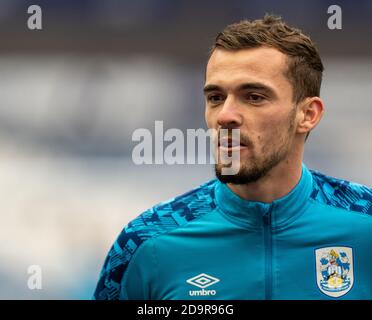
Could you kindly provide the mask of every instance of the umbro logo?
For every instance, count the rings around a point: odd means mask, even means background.
[[[213,290],[205,290],[205,288],[209,287],[215,284],[220,281],[218,278],[216,278],[204,273],[202,273],[198,275],[187,280],[185,281],[188,283],[194,286],[201,288],[203,290],[190,290],[189,293],[190,296],[198,296],[215,295],[217,291]]]

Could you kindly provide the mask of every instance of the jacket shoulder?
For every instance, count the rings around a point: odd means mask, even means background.
[[[310,197],[316,201],[327,205],[363,214],[372,215],[372,189],[366,186],[356,183],[328,176],[315,170],[310,170],[313,178],[313,189]]]
[[[184,194],[160,203],[142,213],[126,225],[111,248],[105,260],[95,292],[94,299],[118,299],[122,297],[123,293],[121,289],[121,284],[123,277],[127,270],[129,264],[139,249],[146,240],[153,238],[171,231],[180,226],[183,226],[189,222],[209,212],[215,208],[214,195],[214,187],[216,180],[214,179]]]

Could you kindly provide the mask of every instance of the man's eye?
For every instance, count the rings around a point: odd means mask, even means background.
[[[214,94],[207,96],[207,98],[208,102],[215,103],[221,102],[223,99],[224,98],[220,95],[216,94]]]
[[[250,101],[248,102],[256,103],[260,103],[264,101],[265,99],[265,97],[261,95],[257,94],[247,94],[246,96],[246,100]]]

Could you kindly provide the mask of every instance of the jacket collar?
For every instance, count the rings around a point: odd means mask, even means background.
[[[290,223],[303,213],[307,205],[312,189],[313,182],[311,173],[306,166],[302,163],[302,172],[300,180],[297,184],[288,194],[281,198],[275,200],[271,203],[267,203],[256,201],[245,200],[233,192],[226,184],[222,183],[218,180],[215,187],[216,204],[225,217],[242,226],[257,229],[262,228],[263,222],[263,216],[270,212],[271,216],[272,229],[278,229],[284,227]]]

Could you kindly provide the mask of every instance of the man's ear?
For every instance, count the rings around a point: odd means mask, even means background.
[[[324,104],[322,100],[318,97],[308,97],[301,102],[299,106],[298,119],[299,119],[297,127],[297,133],[307,133],[311,131],[318,124],[322,117],[324,112]]]

